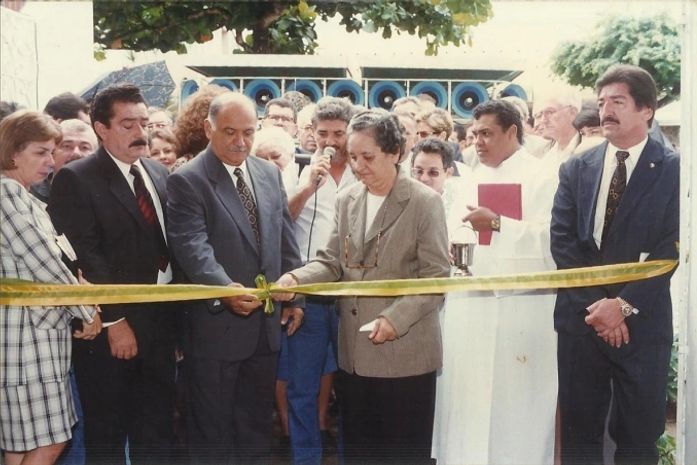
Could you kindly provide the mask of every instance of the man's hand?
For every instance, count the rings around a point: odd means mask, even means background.
[[[253,295],[239,295],[241,296],[224,297],[220,299],[223,305],[230,311],[241,316],[247,316],[260,307],[263,302]],[[243,287],[240,283],[230,283],[229,287]]]
[[[118,359],[127,360],[134,358],[137,354],[138,350],[135,336],[128,322],[125,319],[107,328],[108,340],[112,356]]]
[[[320,155],[315,157],[314,162],[310,166],[310,175],[306,187],[314,190],[320,187],[327,182],[328,176],[330,176],[329,170],[331,166],[330,159],[326,156]]]
[[[620,304],[617,299],[610,299],[604,298],[595,302],[588,307],[589,315],[585,317],[585,323],[593,327],[597,335],[614,347],[619,347],[622,342],[629,343],[629,333],[622,314]]]
[[[492,231],[491,226],[492,220],[496,218],[498,215],[490,209],[486,207],[478,207],[467,205],[467,207],[470,212],[466,216],[462,218],[463,223],[469,221],[475,231]]]
[[[304,315],[304,310],[299,307],[283,307],[282,312],[281,325],[285,325],[288,324],[287,331],[287,336],[292,336],[299,328],[302,324]]]
[[[77,330],[73,333],[73,337],[79,339],[92,340],[101,332],[102,328],[102,322],[100,317],[99,312],[95,312],[92,323],[90,324],[83,320],[82,328],[81,330]]]
[[[370,333],[369,338],[374,344],[381,344],[387,341],[394,341],[397,337],[396,331],[392,325],[387,319],[383,317],[379,317],[375,322],[372,332]]]
[[[293,287],[299,285],[296,279],[291,273],[286,273],[277,280],[275,284],[282,287]],[[273,292],[272,295],[273,300],[280,302],[284,302],[293,300],[295,293],[289,293]]]

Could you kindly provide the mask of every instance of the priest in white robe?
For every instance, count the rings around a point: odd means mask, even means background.
[[[551,290],[501,291],[451,293],[446,298],[443,328],[444,364],[438,379],[433,448],[433,455],[439,465],[456,464],[552,464],[554,459],[555,417],[557,396],[556,341],[552,317],[556,294]],[[549,247],[549,226],[556,179],[543,176],[542,162],[521,148],[522,126],[519,115],[509,102],[489,101],[474,109],[476,146],[480,162],[473,172],[473,191],[454,205],[448,230],[453,231],[465,219],[480,234],[480,242],[487,242],[482,236],[491,235],[490,244],[476,244],[472,271],[475,276],[543,271],[555,269]],[[479,185],[509,185],[488,187],[515,191],[520,185],[519,204],[512,208],[522,215],[497,213],[497,207],[482,207],[483,199],[478,198]],[[494,195],[494,202],[504,202],[500,210],[509,212],[511,200]]]

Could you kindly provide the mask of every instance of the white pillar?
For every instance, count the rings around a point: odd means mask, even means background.
[[[697,223],[697,164],[697,134],[695,130],[697,126],[697,43],[697,0],[683,0],[681,94],[682,111],[680,137],[681,167],[681,224],[680,237],[681,247],[680,267],[682,267],[682,289],[677,307],[679,311],[676,317],[680,317],[680,346],[678,392],[678,408],[676,450],[676,464],[697,464],[697,236],[694,232],[694,227]]]

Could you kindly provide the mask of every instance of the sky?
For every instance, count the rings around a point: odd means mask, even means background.
[[[494,18],[472,29],[473,46],[442,47],[437,59],[449,66],[482,67],[525,70],[516,81],[528,91],[529,96],[563,88],[567,85],[550,74],[549,65],[552,52],[562,41],[588,38],[598,22],[612,14],[639,16],[654,15],[664,12],[677,21],[681,20],[682,2],[678,0],[651,1],[647,0],[566,1],[562,0],[534,1],[493,1]],[[90,59],[92,50],[90,25],[91,9],[88,2],[45,2],[31,1],[26,4],[22,13],[37,19],[40,51],[39,66],[41,75],[50,75],[51,80],[40,80],[39,99],[40,105],[53,95],[67,90],[77,92],[86,88],[101,75],[132,63],[127,52],[109,52],[107,60],[97,63]],[[404,33],[387,40],[374,33],[348,33],[335,21],[329,23],[317,22],[318,44],[317,56],[345,57],[355,63],[377,60],[396,63],[413,62],[414,66],[424,66],[425,41]],[[183,64],[193,63],[207,55],[219,55],[230,46],[225,47],[218,38],[211,43],[191,46],[189,54],[179,57],[173,52],[164,55],[176,80],[190,76]],[[135,62],[139,64],[164,58],[160,52],[135,53]]]

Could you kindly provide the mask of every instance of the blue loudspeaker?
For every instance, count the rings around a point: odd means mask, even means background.
[[[431,81],[423,81],[417,83],[410,88],[410,96],[417,96],[420,94],[428,94],[436,100],[436,106],[443,109],[447,108],[448,102],[448,92],[446,87],[439,82]]]
[[[479,104],[488,100],[488,94],[485,88],[480,84],[472,82],[462,82],[453,88],[451,95],[451,111],[455,113],[457,116],[465,118],[471,118],[473,109]]]
[[[279,98],[281,95],[281,91],[278,85],[274,81],[266,79],[255,79],[245,83],[244,90],[244,94],[251,98],[256,104],[258,113],[263,113],[266,103],[275,98]]]
[[[238,87],[232,80],[228,79],[221,78],[217,78],[212,80],[209,84],[216,85],[226,88],[232,91],[237,91]]]
[[[526,91],[519,85],[515,84],[510,84],[506,86],[500,94],[500,97],[513,96],[520,98],[527,102],[528,100]]]
[[[180,97],[180,106],[183,105],[188,98],[199,90],[199,86],[195,81],[191,80],[186,80],[181,84]]]
[[[301,79],[302,80],[296,80],[287,86],[286,87],[286,91],[295,91],[300,92],[310,98],[311,102],[317,102],[323,95],[322,89],[318,83],[314,81]]]
[[[352,80],[347,79],[333,82],[328,86],[327,95],[342,98],[347,98],[355,105],[364,105],[364,92],[361,85]]]
[[[399,98],[406,96],[406,92],[403,86],[394,81],[379,81],[371,84],[369,87],[368,103],[370,108],[374,108],[379,107],[387,110],[391,109],[393,102]]]

